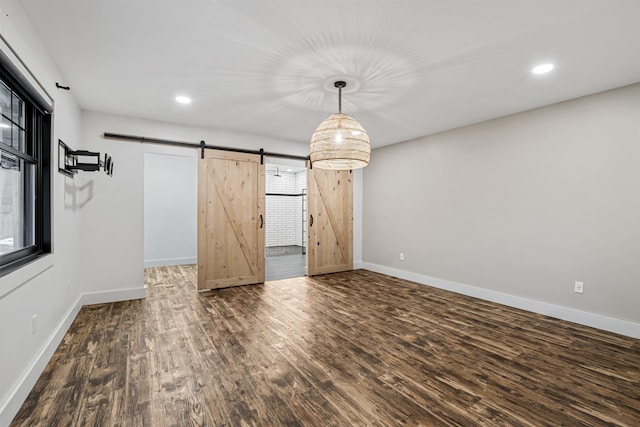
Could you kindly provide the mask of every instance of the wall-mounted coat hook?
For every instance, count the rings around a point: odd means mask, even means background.
[[[57,81],[56,84],[56,88],[66,90],[70,90],[70,87],[68,86],[64,86],[60,85]]]

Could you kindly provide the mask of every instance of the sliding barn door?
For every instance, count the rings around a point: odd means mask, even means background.
[[[307,181],[308,193],[308,229],[307,272],[309,276],[328,273],[352,270],[353,266],[352,244],[353,240],[352,197],[353,190],[352,183],[352,175],[350,171],[343,171],[316,169],[308,169]]]
[[[264,245],[264,165],[260,165],[260,156],[248,154],[211,150],[205,150],[203,159],[199,159],[198,208],[198,289],[213,289],[264,282],[265,272]]]

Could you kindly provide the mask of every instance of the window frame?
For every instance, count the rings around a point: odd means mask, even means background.
[[[26,163],[34,165],[34,177],[33,194],[24,197],[25,207],[24,211],[28,212],[27,208],[28,204],[33,204],[33,221],[23,224],[23,230],[33,228],[33,243],[21,249],[0,255],[0,277],[4,276],[46,254],[51,253],[52,224],[51,217],[51,166],[52,114],[48,112],[48,108],[31,95],[28,87],[21,83],[19,74],[0,61],[0,80],[25,103],[25,136],[23,150],[19,150],[0,142],[0,150],[21,159]],[[25,182],[23,188],[31,187]]]

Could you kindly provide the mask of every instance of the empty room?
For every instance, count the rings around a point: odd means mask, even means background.
[[[238,0],[92,1],[2,0],[0,8],[0,426],[640,426],[640,5],[636,0],[479,1],[413,0]]]

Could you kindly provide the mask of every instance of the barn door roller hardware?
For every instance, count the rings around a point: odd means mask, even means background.
[[[111,139],[123,141],[129,141],[143,143],[147,143],[195,148],[200,150],[200,157],[204,159],[204,150],[209,149],[250,154],[255,154],[260,156],[261,165],[264,163],[264,157],[269,157],[291,159],[295,160],[310,161],[309,156],[299,156],[280,153],[268,152],[263,149],[255,150],[209,145],[202,141],[195,143],[181,141],[169,140],[154,138],[149,138],[140,136],[119,134],[106,132],[102,135],[107,139]]]
[[[60,173],[72,177],[79,171],[84,171],[91,172],[103,170],[107,175],[112,176],[113,174],[114,163],[111,157],[105,152],[103,161],[99,152],[94,152],[86,150],[72,150],[61,140],[59,140],[59,164],[58,169]]]

